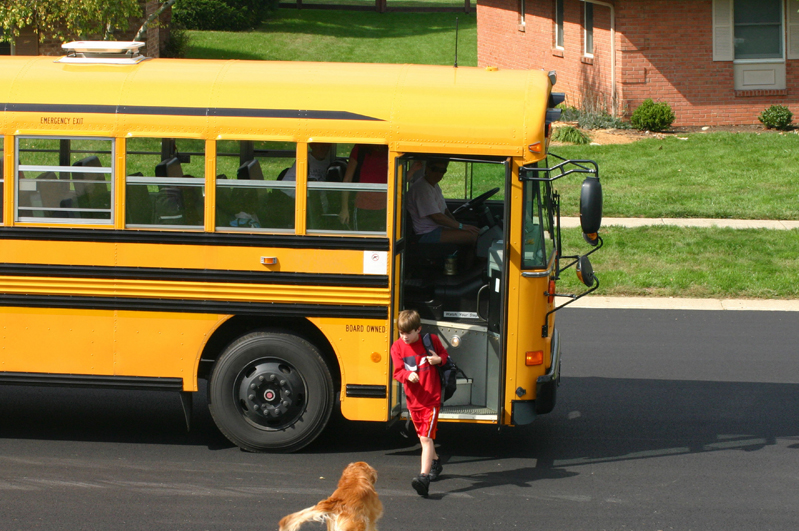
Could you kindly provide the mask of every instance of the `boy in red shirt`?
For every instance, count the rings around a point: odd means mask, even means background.
[[[409,411],[422,446],[421,465],[421,474],[412,480],[412,486],[420,496],[427,496],[430,482],[438,478],[443,469],[436,452],[434,442],[441,403],[441,386],[439,372],[435,366],[446,362],[448,354],[436,335],[430,335],[434,350],[426,351],[421,336],[421,318],[415,310],[405,310],[399,313],[398,322],[400,337],[391,347],[391,357],[394,368],[393,378],[403,384]]]

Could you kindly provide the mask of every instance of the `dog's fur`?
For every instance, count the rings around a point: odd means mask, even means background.
[[[343,472],[336,489],[331,496],[313,506],[284,517],[279,524],[279,531],[297,531],[306,521],[326,522],[328,531],[377,531],[376,524],[383,514],[383,508],[374,486],[377,479],[377,471],[365,462],[356,462],[348,465]]]

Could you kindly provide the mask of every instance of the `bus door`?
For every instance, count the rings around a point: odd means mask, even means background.
[[[411,187],[425,185],[417,182],[427,177],[430,157],[406,155],[397,159],[398,194],[396,218],[398,222],[395,248],[396,280],[394,318],[401,309],[416,309],[422,318],[423,332],[436,333],[463,373],[459,378],[457,392],[442,408],[440,419],[479,422],[497,422],[501,411],[507,292],[506,233],[509,222],[509,188],[512,167],[507,159],[481,160],[455,156],[443,157],[449,160],[446,173],[438,182],[449,210],[461,224],[479,226],[480,232],[475,245],[439,242],[426,244],[415,231],[409,208],[415,194],[409,195]],[[398,396],[392,398],[392,405],[403,411],[401,388],[395,386]],[[442,156],[437,155],[435,164],[439,166]]]

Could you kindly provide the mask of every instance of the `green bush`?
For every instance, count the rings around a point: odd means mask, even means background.
[[[586,134],[572,126],[563,126],[554,128],[551,138],[554,141],[583,145],[587,144],[591,141]]]
[[[242,31],[257,27],[266,19],[270,10],[275,8],[278,0],[181,0],[173,6],[173,21],[182,27],[192,30],[219,31]]]
[[[578,121],[580,114],[580,110],[575,107],[571,106],[561,103],[556,108],[560,109],[562,112],[560,120],[566,122]]]
[[[188,49],[190,45],[190,35],[185,29],[175,24],[172,24],[169,32],[169,36],[160,53],[160,57],[171,58],[185,58]]]
[[[616,117],[604,112],[581,112],[581,113],[578,119],[578,126],[582,129],[586,129],[590,130],[597,129],[628,129],[631,127],[627,123]]]
[[[773,105],[763,111],[758,118],[761,123],[767,128],[771,129],[786,130],[790,129],[793,115],[791,111],[787,107],[779,105]]]
[[[633,127],[642,131],[649,131],[658,132],[668,130],[675,119],[675,115],[668,103],[662,102],[656,103],[651,99],[646,99],[633,113],[630,120]]]

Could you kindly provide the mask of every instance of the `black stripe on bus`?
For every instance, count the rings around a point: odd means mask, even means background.
[[[18,372],[0,372],[0,384],[9,385],[24,385],[70,387],[136,390],[183,391],[183,380],[179,378],[152,377],[114,376],[82,375],[78,374],[26,373]]]
[[[245,118],[276,118],[363,121],[385,121],[382,119],[345,111],[286,109],[241,108],[168,107],[160,106],[103,105],[85,104],[48,104],[26,103],[6,103],[2,105],[6,112],[65,113],[143,115],[212,117]]]
[[[0,275],[72,278],[83,278],[165,281],[265,284],[280,284],[380,288],[388,288],[388,275],[325,274],[272,272],[268,271],[257,272],[249,271],[188,269],[166,268],[60,265],[13,263],[0,263]]]
[[[138,311],[229,315],[291,317],[333,317],[375,319],[388,319],[388,310],[387,306],[301,304],[200,300],[160,299],[109,297],[99,297],[16,294],[0,294],[0,306],[7,307],[45,308],[101,310]]]
[[[389,240],[385,238],[370,238],[323,236],[301,236],[295,235],[220,233],[192,232],[151,231],[127,229],[126,230],[66,228],[49,227],[0,227],[0,240],[70,241],[112,243],[131,243],[247,247],[259,247],[332,250],[389,251]]]
[[[348,384],[346,386],[346,397],[357,398],[372,398],[385,399],[387,395],[387,387],[383,385]]]

